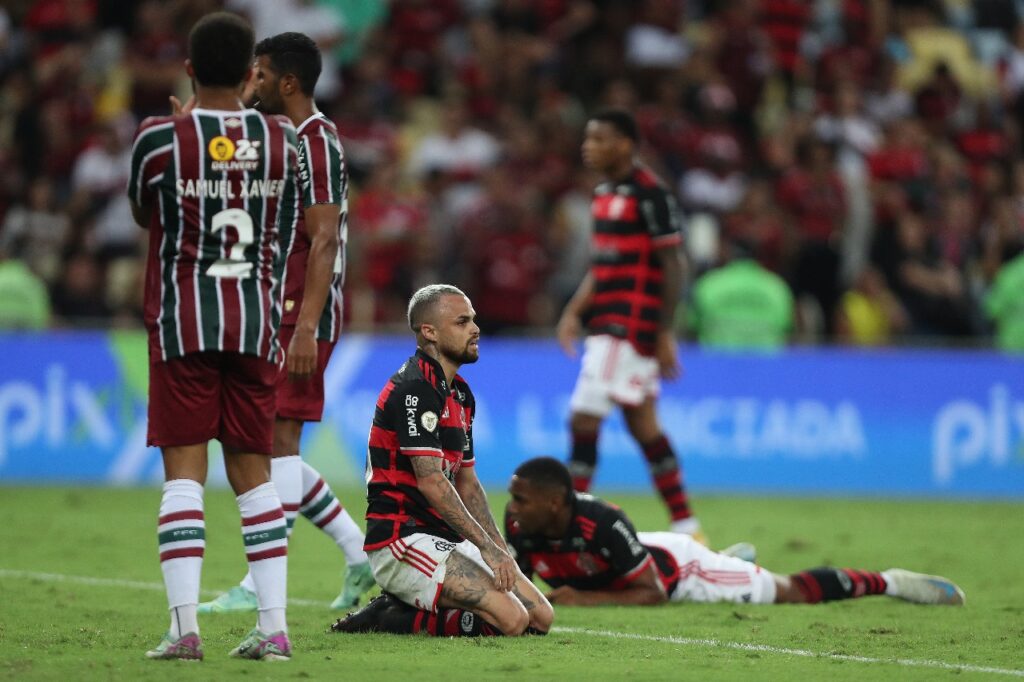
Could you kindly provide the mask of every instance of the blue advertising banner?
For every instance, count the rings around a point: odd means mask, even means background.
[[[946,351],[798,349],[771,355],[723,353],[684,348],[685,377],[664,385],[659,412],[668,435],[684,459],[689,487],[699,490],[794,494],[912,495],[1024,499],[1024,360],[989,352]],[[146,483],[161,480],[160,452],[145,447],[146,339],[138,333],[0,335],[0,482]],[[477,396],[478,410],[474,430],[479,474],[487,486],[504,486],[515,467],[525,458],[542,454],[564,457],[568,450],[567,407],[579,364],[565,357],[551,340],[483,340],[480,361],[462,370]],[[307,427],[303,443],[306,457],[330,479],[360,481],[368,430],[378,391],[414,348],[411,339],[350,335],[338,345],[325,378],[328,400],[323,423]],[[644,462],[618,415],[607,421],[599,442],[598,487],[650,490]],[[210,480],[223,483],[222,466],[212,463]]]

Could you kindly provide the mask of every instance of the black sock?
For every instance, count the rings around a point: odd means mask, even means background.
[[[884,594],[887,586],[886,582],[880,573],[850,569],[840,569],[829,567],[821,567],[794,574],[790,577],[809,603],[815,603],[854,598],[872,595]]]
[[[588,492],[596,466],[597,458],[597,434],[583,434],[572,431],[572,450],[568,467],[572,476],[574,490],[578,492]]]

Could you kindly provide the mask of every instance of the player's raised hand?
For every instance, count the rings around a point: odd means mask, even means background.
[[[487,551],[481,551],[481,556],[493,572],[496,588],[501,591],[510,591],[513,587],[520,572],[510,554],[493,544]]]
[[[569,357],[575,359],[577,356],[577,350],[576,345],[581,334],[582,326],[579,316],[568,311],[565,311],[559,320],[556,327],[556,338],[564,353]]]
[[[176,96],[172,95],[169,98],[169,102],[171,106],[171,111],[173,116],[189,114],[195,107],[195,97],[193,94],[183,105],[181,102]]]
[[[658,363],[661,376],[667,379],[674,379],[679,377],[682,371],[682,368],[678,358],[678,354],[675,336],[671,330],[663,330],[658,333],[656,340],[656,358]]]
[[[288,347],[286,355],[287,370],[291,380],[300,380],[308,378],[313,374],[317,367],[318,351],[315,333],[297,327]]]

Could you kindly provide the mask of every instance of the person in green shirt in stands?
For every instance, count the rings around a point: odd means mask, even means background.
[[[21,260],[8,259],[4,252],[0,250],[0,330],[38,330],[48,326],[50,319],[50,305],[49,294],[45,285]]]
[[[709,347],[731,349],[775,349],[784,346],[793,327],[794,303],[791,290],[782,278],[765,268],[748,255],[751,251],[743,243],[722,243],[720,255],[721,266],[707,272],[695,281],[689,315],[689,326],[695,333],[700,344]]]
[[[1024,352],[1024,251],[1012,259],[1005,262],[998,272],[985,299],[985,308],[988,316],[996,322],[996,345],[1003,350],[1018,352]]]

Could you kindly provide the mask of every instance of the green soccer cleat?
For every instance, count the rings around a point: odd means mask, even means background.
[[[922,574],[900,569],[890,569],[882,573],[890,587],[892,596],[907,601],[923,604],[962,606],[966,600],[962,589],[945,577]]]
[[[330,609],[335,610],[344,610],[354,607],[359,603],[360,597],[373,588],[376,584],[369,562],[349,566],[344,579],[343,588],[339,595],[331,604]]]
[[[291,645],[286,633],[281,631],[270,634],[261,633],[258,629],[253,629],[247,636],[229,655],[236,658],[267,661],[286,661],[291,659],[292,654]]]
[[[756,547],[752,544],[748,542],[740,542],[734,544],[719,551],[720,554],[741,559],[750,563],[756,563]]]
[[[232,588],[211,601],[200,603],[197,608],[198,613],[221,613],[244,612],[255,612],[258,608],[257,594],[240,585]]]
[[[153,649],[146,652],[146,657],[155,660],[174,660],[201,661],[203,657],[201,641],[197,633],[187,633],[175,639],[168,631],[163,637],[160,643]]]

